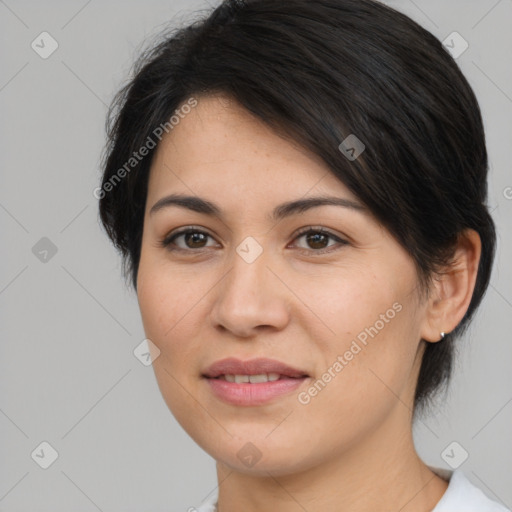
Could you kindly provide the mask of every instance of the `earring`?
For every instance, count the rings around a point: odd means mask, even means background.
[[[440,341],[444,339],[445,337],[445,333],[443,332],[440,333],[441,339]]]

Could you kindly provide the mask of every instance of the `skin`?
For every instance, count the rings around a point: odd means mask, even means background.
[[[314,208],[276,222],[270,219],[272,209],[283,202],[324,194],[358,201],[318,157],[282,138],[232,100],[222,96],[202,96],[197,106],[161,141],[151,166],[137,286],[138,299],[146,335],[161,352],[152,364],[164,400],[185,431],[217,461],[220,512],[249,511],[385,511],[422,512],[432,510],[445,491],[448,484],[429,470],[417,455],[412,438],[412,411],[414,391],[425,343],[439,341],[441,331],[450,332],[461,320],[471,300],[480,254],[479,235],[468,230],[461,239],[452,268],[433,282],[428,299],[419,293],[417,273],[412,258],[367,210],[362,211],[331,205]],[[244,360],[268,356],[305,371],[310,377],[298,390],[260,406],[243,407],[226,404],[214,396],[202,374],[214,361],[228,357]],[[298,394],[308,389],[349,347],[358,334],[377,322],[396,303],[402,308],[306,406],[298,401]],[[217,204],[223,213],[221,219],[173,205],[150,214],[151,206],[171,192],[199,196]],[[235,250],[248,235],[256,239],[264,252],[249,264]],[[175,238],[173,251],[159,243],[176,230],[191,225],[210,236],[199,238]],[[348,243],[342,244],[330,237],[315,241],[295,232],[309,226],[322,227]],[[236,455],[248,443],[252,443],[262,457],[250,468]],[[317,254],[324,247],[331,252]]]

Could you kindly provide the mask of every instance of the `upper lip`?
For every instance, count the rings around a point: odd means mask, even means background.
[[[227,358],[214,362],[202,375],[208,378],[215,378],[224,375],[257,375],[267,373],[277,373],[281,375],[295,378],[308,376],[306,372],[289,366],[277,360],[265,358],[258,358],[244,361],[234,358]]]

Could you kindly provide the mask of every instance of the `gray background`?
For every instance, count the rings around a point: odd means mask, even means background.
[[[120,260],[99,226],[93,189],[98,185],[106,107],[127,76],[143,39],[158,32],[169,19],[186,19],[185,13],[209,6],[205,1],[28,1],[0,0],[0,31],[3,49],[0,69],[1,153],[0,218],[3,248],[0,275],[1,346],[0,437],[0,511],[179,511],[198,504],[217,486],[213,460],[191,441],[169,412],[159,392],[151,366],[144,366],[132,352],[145,339],[135,295],[125,287],[120,272]],[[434,415],[418,422],[414,429],[418,450],[428,464],[449,468],[442,455],[453,440],[455,459],[466,449],[470,457],[460,466],[471,480],[493,498],[512,508],[511,376],[512,276],[510,264],[512,253],[512,178],[510,164],[512,135],[511,0],[447,1],[394,0],[386,2],[412,17],[442,40],[457,30],[470,46],[457,60],[479,98],[486,126],[491,167],[490,204],[500,235],[491,287],[471,330],[462,343],[450,394]],[[30,46],[42,31],[48,31],[60,46],[48,59],[42,59]],[[45,440],[59,453],[55,462],[46,470],[35,462],[50,456],[47,449],[34,458],[30,455]],[[58,252],[44,254],[45,237],[52,241]]]

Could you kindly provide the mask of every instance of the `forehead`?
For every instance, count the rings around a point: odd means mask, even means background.
[[[159,144],[151,166],[148,195],[155,197],[161,192],[171,190],[209,194],[221,193],[249,197],[263,192],[265,196],[304,196],[311,190],[340,194],[349,199],[357,199],[331,171],[319,156],[301,147],[295,142],[278,134],[231,98],[218,95],[197,97],[198,103],[164,136]]]

